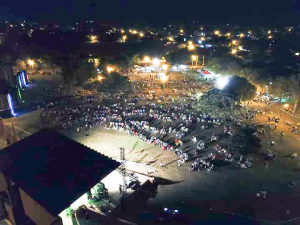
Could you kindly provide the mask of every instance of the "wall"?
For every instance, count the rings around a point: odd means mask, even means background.
[[[26,215],[34,222],[38,225],[49,225],[53,223],[57,218],[53,216],[48,212],[41,206],[35,201],[26,193],[20,188],[20,193],[24,208]]]
[[[65,225],[63,222],[62,218],[59,217],[59,216],[55,218],[57,220],[50,224],[53,225]],[[72,225],[73,225],[73,224],[72,223]]]
[[[2,191],[6,191],[7,189],[7,183],[3,173],[0,173],[0,193]]]
[[[15,224],[15,222],[12,209],[11,206],[9,206],[6,202],[5,204],[5,208],[8,215],[8,220],[14,224]]]

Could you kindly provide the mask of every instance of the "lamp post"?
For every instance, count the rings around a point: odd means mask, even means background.
[[[168,81],[168,77],[164,74],[161,78],[161,79],[163,86],[162,85],[163,94],[163,96],[165,92],[164,91],[165,87],[164,86],[167,81]]]
[[[110,73],[114,70],[114,68],[109,66],[107,66],[107,72]]]
[[[232,49],[231,52],[232,55],[236,55],[237,51],[237,49]]]
[[[165,73],[169,67],[167,64],[163,64],[165,65],[162,65],[162,69],[163,69]]]
[[[33,67],[35,64],[36,63],[32,60],[30,59],[27,61],[31,68],[33,68]]]
[[[283,104],[281,108],[280,117],[281,119],[282,112],[285,107],[286,110],[289,106],[289,104]]]
[[[194,62],[196,62],[196,66],[197,68],[198,56],[197,55],[193,55],[191,56],[192,64],[192,69],[194,69]]]
[[[104,77],[100,75],[99,74],[98,79],[100,82],[105,79],[104,78]]]
[[[195,50],[195,45],[193,44],[189,45],[188,46],[188,50],[192,51]]]
[[[145,61],[147,68],[148,66],[148,64],[151,60],[149,56],[145,56],[144,59],[144,63]]]

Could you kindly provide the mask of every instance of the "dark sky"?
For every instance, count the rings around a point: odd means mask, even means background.
[[[251,22],[256,20],[269,21],[293,16],[299,8],[300,0],[206,0],[135,0],[26,0],[2,0],[0,4],[0,17],[5,18],[23,18],[29,20],[51,20],[68,21],[84,19],[107,20],[111,20],[123,22],[134,20],[167,23],[168,20],[188,20],[197,18],[206,22],[212,22],[225,21],[228,17],[233,21],[247,21]]]

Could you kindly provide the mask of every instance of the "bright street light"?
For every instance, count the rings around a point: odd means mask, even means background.
[[[99,74],[98,79],[100,82],[105,79],[104,78],[104,77],[100,75]]]
[[[30,58],[27,62],[31,67],[32,69],[33,67],[35,64],[36,63],[32,60]]]
[[[100,65],[100,60],[97,58],[95,58],[94,61],[94,66],[97,67]]]
[[[188,41],[188,45],[193,45],[193,42],[192,41]]]
[[[98,37],[95,35],[91,35],[90,38],[91,43],[98,43]]]
[[[192,61],[196,61],[197,59],[197,55],[192,55],[191,57]]]
[[[165,71],[170,67],[166,64],[164,64],[163,66],[162,64],[162,69]]]
[[[195,45],[191,44],[193,45],[189,45],[188,48],[188,50],[192,50],[190,51],[195,50]]]
[[[164,73],[162,74],[160,79],[161,79],[163,86],[162,84],[162,88],[163,94],[164,94],[165,85],[164,87],[165,84],[168,80],[168,75],[167,77]]]
[[[240,35],[240,38],[243,38],[245,36],[242,32]]]
[[[223,89],[229,82],[229,78],[227,77],[220,77],[219,79],[218,77],[216,84],[219,89]]]
[[[149,56],[145,56],[143,60],[145,63],[149,63],[151,60]]]
[[[107,66],[107,72],[110,73],[114,70],[114,68],[109,66]]]
[[[140,33],[140,37],[144,37],[144,34],[142,33]]]
[[[280,114],[280,118],[281,118],[282,112],[285,107],[286,111],[289,107],[289,104],[283,104],[281,110]]]
[[[215,36],[216,35],[220,35],[220,31],[219,30],[215,30],[217,31],[214,31]]]
[[[232,40],[232,44],[235,45],[239,44],[238,43],[237,40]]]
[[[162,83],[166,83],[168,80],[168,75],[167,77],[164,73],[161,77],[161,79]]]
[[[133,29],[132,34],[137,34],[137,32],[138,31],[134,30]]]
[[[205,41],[205,37],[201,37],[200,41],[201,39],[201,41]]]
[[[168,40],[172,42],[174,41],[174,38],[173,37],[169,37]]]
[[[235,55],[237,53],[237,49],[232,49],[231,52],[231,54]]]
[[[182,33],[185,31],[182,29],[179,31]]]
[[[152,61],[153,65],[155,66],[159,66],[160,64],[160,60],[158,58],[154,58]]]
[[[296,51],[295,56],[299,56],[300,54],[298,51],[297,53]]]
[[[191,56],[192,64],[192,69],[194,66],[194,62],[196,62],[196,65],[197,67],[198,57],[197,55],[193,55]]]
[[[127,40],[127,36],[125,34],[123,37],[122,35],[122,40],[125,42]]]

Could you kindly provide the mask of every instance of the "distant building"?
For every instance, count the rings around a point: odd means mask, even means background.
[[[16,75],[14,75],[13,70],[11,64],[5,64],[1,66],[0,67],[0,110],[5,109],[10,109],[13,115],[14,113],[14,107],[18,106],[23,101],[21,92],[25,89],[26,86],[28,86],[29,80],[27,75],[25,71],[22,71]]]
[[[48,225],[73,224],[67,223],[62,219],[61,214],[77,200],[87,193],[105,177],[114,170],[121,164],[83,145],[78,143],[55,131],[47,129],[44,129],[8,147],[0,152],[0,205],[4,206],[7,219],[14,224],[27,224]]]
[[[6,93],[8,93],[9,88],[16,88],[16,82],[15,77],[13,73],[13,70],[11,64],[5,64],[0,67],[0,83],[1,87],[0,92],[1,94]]]

